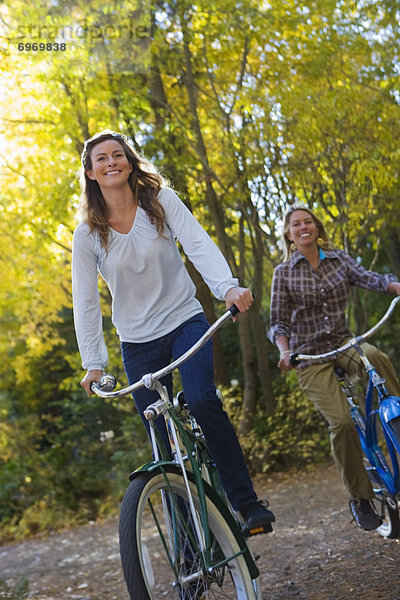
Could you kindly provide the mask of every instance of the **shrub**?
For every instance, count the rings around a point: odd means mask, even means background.
[[[243,451],[247,459],[250,470],[254,473],[264,473],[290,467],[300,467],[310,463],[320,464],[330,455],[330,445],[327,427],[319,414],[297,385],[290,389],[290,385],[281,385],[276,391],[276,407],[273,414],[267,414],[260,405],[258,408],[253,428],[246,436],[239,436]],[[241,409],[241,393],[239,388],[232,388],[224,392],[224,406],[238,432]]]

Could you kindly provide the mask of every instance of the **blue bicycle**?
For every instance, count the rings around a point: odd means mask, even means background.
[[[400,534],[399,504],[400,498],[400,484],[398,455],[400,455],[400,398],[389,395],[385,385],[385,380],[380,376],[363,351],[361,344],[377,332],[390,317],[396,305],[400,301],[400,297],[396,297],[391,303],[387,311],[376,325],[363,334],[352,338],[344,345],[327,353],[312,355],[297,353],[291,354],[291,361],[294,366],[304,360],[312,360],[324,358],[334,358],[351,348],[355,349],[368,376],[368,383],[365,396],[364,411],[361,407],[363,402],[358,401],[353,384],[342,367],[335,367],[336,375],[347,397],[352,418],[358,432],[363,452],[365,456],[366,468],[374,490],[375,498],[374,503],[376,512],[382,518],[382,524],[377,530],[380,535],[387,538],[398,538]],[[377,402],[377,408],[373,407],[374,390],[376,390]]]

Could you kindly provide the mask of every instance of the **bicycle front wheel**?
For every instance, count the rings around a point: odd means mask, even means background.
[[[383,483],[377,473],[376,470],[370,467],[365,458],[364,462],[374,493],[374,498],[373,502],[375,510],[382,520],[382,525],[378,527],[376,531],[383,537],[394,539],[398,538],[400,534],[400,521],[398,501],[396,497],[391,495],[386,491]]]
[[[237,555],[226,564],[207,571],[198,545],[187,498],[187,493],[183,478],[179,473],[144,472],[137,475],[127,490],[122,503],[119,528],[121,561],[127,587],[132,600],[199,600],[204,597],[208,600],[217,599],[242,600],[257,600],[257,591],[235,537],[226,521],[210,498],[206,496],[211,542],[211,561],[215,566],[226,558]],[[195,508],[200,515],[200,502],[195,484],[189,482]]]
[[[384,493],[379,491],[375,491],[375,497],[374,502],[377,514],[381,515],[382,521],[382,525],[377,528],[377,532],[382,536],[386,538],[395,539],[399,537],[400,533],[400,519],[397,499]]]

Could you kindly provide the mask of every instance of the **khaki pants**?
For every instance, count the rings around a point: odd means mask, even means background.
[[[334,366],[338,365],[344,368],[349,376],[356,375],[360,376],[365,375],[360,359],[355,350],[351,348],[343,355],[339,356],[335,361],[302,368],[297,371],[298,380],[301,388],[328,422],[333,457],[345,485],[354,499],[372,499],[373,491],[367,474],[363,465],[362,452],[358,434],[352,420],[346,396],[341,389],[334,371]],[[387,388],[390,394],[400,396],[400,385],[388,356],[372,345],[364,343],[362,347],[366,355],[381,376],[385,378]]]

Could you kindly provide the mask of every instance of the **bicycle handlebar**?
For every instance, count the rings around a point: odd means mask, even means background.
[[[106,398],[115,398],[125,396],[145,386],[149,389],[153,389],[154,383],[164,376],[170,373],[184,363],[201,349],[221,326],[226,321],[231,317],[236,316],[240,311],[234,303],[220,318],[216,320],[196,343],[180,357],[162,369],[153,373],[146,374],[138,381],[124,388],[118,390],[112,391],[116,384],[115,376],[108,374],[103,375],[98,382],[92,382],[90,388],[96,395]]]
[[[333,358],[345,351],[354,345],[354,343],[360,344],[377,332],[390,317],[396,305],[400,299],[400,295],[393,299],[388,309],[381,319],[370,329],[361,335],[352,337],[347,343],[340,347],[331,351],[325,353],[312,355],[304,354],[295,352],[290,355],[290,362],[294,367],[298,365],[301,360],[312,360],[329,358]]]

